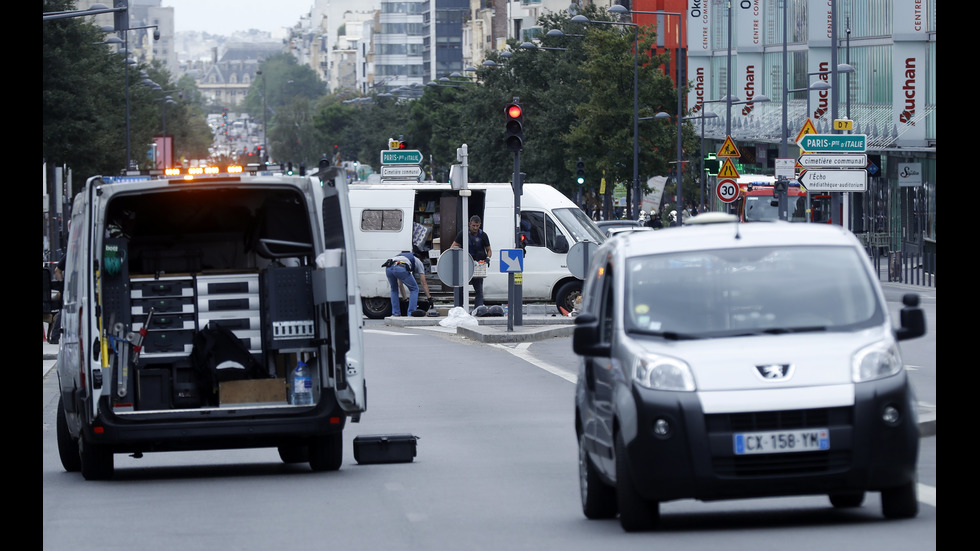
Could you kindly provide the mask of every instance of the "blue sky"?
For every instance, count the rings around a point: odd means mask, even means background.
[[[213,34],[229,35],[236,31],[243,31],[253,28],[264,31],[272,31],[295,24],[302,15],[308,14],[314,4],[313,0],[162,0],[161,6],[174,8],[175,31],[206,31]],[[355,6],[361,3],[356,0],[335,0],[330,7]]]

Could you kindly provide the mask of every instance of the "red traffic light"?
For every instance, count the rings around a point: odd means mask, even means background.
[[[518,104],[513,104],[508,106],[506,110],[507,116],[513,119],[521,118],[522,114],[522,109]]]

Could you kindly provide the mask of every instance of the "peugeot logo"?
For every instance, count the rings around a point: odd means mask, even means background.
[[[769,364],[765,365],[756,365],[756,368],[761,376],[765,379],[773,380],[784,379],[788,378],[791,368],[790,364]]]

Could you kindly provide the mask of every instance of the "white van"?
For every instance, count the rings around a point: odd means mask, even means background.
[[[314,470],[337,470],[342,462],[342,432],[349,417],[355,423],[366,408],[361,315],[349,315],[358,308],[357,274],[346,182],[342,169],[329,168],[317,178],[229,174],[119,182],[104,177],[91,177],[73,202],[64,284],[63,329],[57,364],[60,393],[57,422],[59,452],[66,471],[81,471],[86,479],[106,479],[114,474],[113,454],[206,449],[277,447],[284,462],[308,462]],[[301,362],[308,367],[309,374],[294,372]]]
[[[389,285],[382,264],[390,256],[413,247],[425,257],[428,274],[437,275],[439,255],[450,248],[458,231],[467,225],[458,221],[461,210],[459,192],[446,183],[352,183],[350,197],[364,315],[377,320],[391,314]],[[587,240],[598,244],[604,242],[604,235],[577,205],[553,187],[542,184],[524,184],[521,199],[521,224],[527,238],[522,278],[522,295],[524,302],[552,302],[570,312],[581,291],[582,282],[570,273],[567,266],[567,253],[574,244]],[[488,234],[493,252],[484,287],[485,303],[507,303],[508,274],[499,272],[498,252],[502,249],[515,249],[515,230],[514,192],[510,183],[469,183],[468,216],[479,215],[483,222],[482,230]]]

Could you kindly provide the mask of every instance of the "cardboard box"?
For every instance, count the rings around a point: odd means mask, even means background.
[[[230,381],[219,383],[219,405],[233,404],[278,403],[286,403],[286,390],[285,379],[265,379]]]

